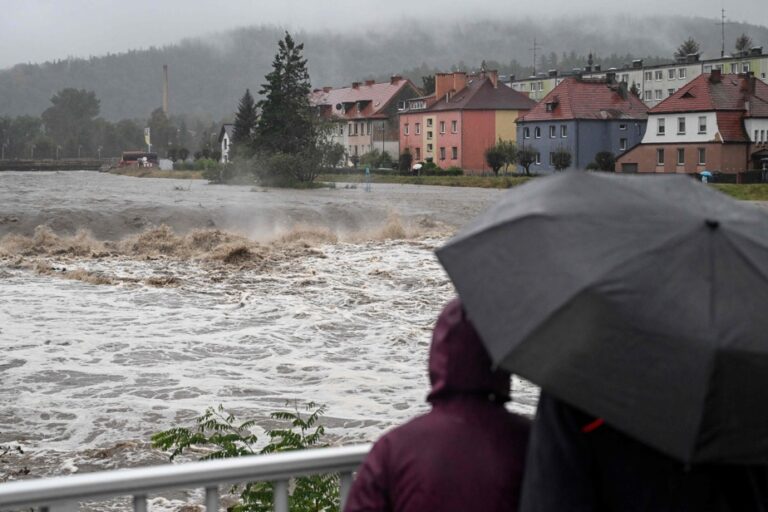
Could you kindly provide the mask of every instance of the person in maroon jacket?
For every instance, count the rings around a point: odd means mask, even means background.
[[[450,511],[516,511],[518,506],[530,421],[507,411],[503,404],[510,400],[510,374],[494,368],[474,328],[467,318],[458,299],[454,299],[443,310],[434,329],[429,358],[429,373],[432,389],[427,398],[433,410],[389,432],[377,441],[359,469],[345,507],[345,512],[382,511],[401,512]]]

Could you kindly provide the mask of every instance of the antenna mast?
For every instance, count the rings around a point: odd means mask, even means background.
[[[721,23],[722,37],[721,58],[723,58],[725,53],[725,10],[723,7],[721,10]]]

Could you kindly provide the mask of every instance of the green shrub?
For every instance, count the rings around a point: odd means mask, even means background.
[[[278,428],[267,431],[269,443],[260,450],[256,449],[258,438],[250,430],[257,425],[256,419],[238,422],[233,414],[227,413],[221,405],[217,409],[208,408],[202,416],[195,419],[196,427],[192,429],[174,428],[154,434],[151,438],[154,447],[170,451],[170,461],[190,447],[211,449],[201,460],[228,458],[280,452],[324,446],[321,441],[325,431],[319,420],[325,411],[324,407],[309,402],[304,409],[309,413],[304,416],[296,405],[289,411],[272,412],[270,418],[288,423],[288,428]],[[313,512],[339,509],[338,474],[327,474],[296,478],[289,499],[289,509],[294,512]],[[233,512],[267,512],[272,510],[274,487],[271,482],[250,482],[241,487],[236,485],[232,489],[240,492],[240,503],[229,509]]]
[[[443,171],[443,174],[449,176],[460,176],[464,175],[464,173],[463,169],[457,166],[451,166]]]

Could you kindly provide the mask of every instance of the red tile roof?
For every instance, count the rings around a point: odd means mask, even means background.
[[[538,105],[522,118],[522,121],[537,121],[583,119],[603,120],[608,119],[647,119],[648,108],[641,100],[629,92],[623,97],[620,93],[618,84],[609,84],[603,80],[590,80],[573,77],[567,77],[538,103]],[[547,111],[547,104],[552,104],[552,111]]]
[[[419,89],[408,79],[401,78],[381,83],[360,83],[355,87],[317,89],[310,94],[310,102],[314,105],[324,107],[331,112],[332,117],[350,119],[387,117],[383,110],[388,107],[393,98],[404,88],[411,86],[415,92]],[[358,103],[360,103],[360,110],[358,111]],[[341,105],[341,109],[336,108]]]
[[[682,87],[671,96],[660,103],[650,110],[648,114],[708,111],[737,111],[744,112],[746,105],[745,101],[750,100],[750,115],[756,117],[768,117],[768,84],[751,77],[755,87],[754,95],[748,91],[750,78],[744,75],[730,74],[722,74],[720,80],[714,79],[712,74],[702,74]]]
[[[735,111],[718,111],[716,114],[719,132],[724,142],[748,142],[749,138],[744,127],[743,116],[743,112]]]
[[[426,110],[430,111],[469,110],[529,110],[535,106],[536,102],[525,95],[502,84],[494,87],[491,78],[475,78],[470,80],[467,86],[452,95],[449,99],[441,98]]]

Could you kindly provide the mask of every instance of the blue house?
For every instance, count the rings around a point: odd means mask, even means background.
[[[519,148],[524,146],[534,148],[538,153],[536,163],[531,166],[530,172],[549,172],[555,170],[552,161],[554,152],[561,149],[567,150],[572,156],[571,169],[584,169],[593,162],[597,153],[604,151],[611,152],[616,158],[641,142],[646,128],[648,107],[637,97],[629,92],[625,82],[617,83],[611,74],[605,79],[584,79],[577,77],[567,77],[524,116],[517,120],[517,143]]]

